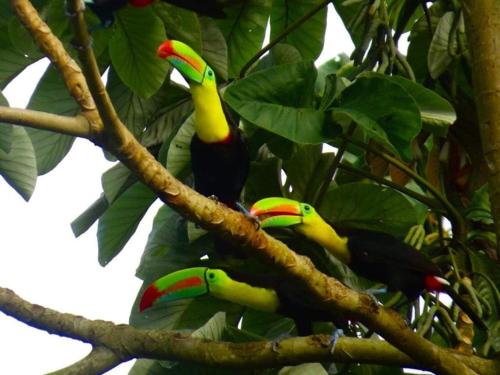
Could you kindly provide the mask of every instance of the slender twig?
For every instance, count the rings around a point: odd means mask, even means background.
[[[70,375],[93,374],[101,374],[110,370],[123,362],[123,359],[113,351],[105,347],[95,347],[87,356],[71,365],[62,369],[52,372],[46,375]]]
[[[318,193],[314,202],[312,202],[313,206],[320,207],[323,200],[334,177],[338,167],[347,148],[348,141],[344,139],[338,148],[331,161],[331,163],[323,180]],[[346,133],[346,137],[351,137],[356,127],[356,124],[351,124],[348,129]]]
[[[240,71],[240,78],[243,78],[246,74],[249,68],[262,56],[292,32],[302,25],[305,22],[330,3],[332,0],[325,0],[315,6],[309,11],[291,24],[279,34],[263,48],[258,52],[244,65]]]
[[[88,118],[81,116],[69,117],[71,116],[64,116],[38,111],[0,106],[0,123],[8,123],[16,125],[21,125],[33,128],[52,131],[59,133],[90,139],[94,139],[96,137],[92,132],[92,128],[89,123]]]
[[[424,186],[443,206],[450,215],[450,220],[452,224],[454,235],[459,239],[463,236],[465,232],[464,230],[465,226],[463,218],[453,205],[429,182],[424,178],[400,161],[394,157],[385,152],[377,150],[370,146],[361,142],[347,138],[340,134],[341,138],[350,140],[349,142],[361,148],[369,151],[379,156],[405,173],[411,177],[417,182]]]

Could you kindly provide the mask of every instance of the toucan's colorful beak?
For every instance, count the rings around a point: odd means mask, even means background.
[[[263,228],[270,227],[286,227],[294,225],[301,224],[303,216],[301,209],[300,202],[282,197],[272,197],[270,198],[265,198],[254,203],[250,210],[251,215],[255,216],[260,222],[260,223]]]
[[[209,292],[207,283],[205,277],[208,268],[204,267],[195,267],[177,271],[164,276],[153,283],[144,291],[139,306],[140,311],[147,309],[160,302],[172,301],[187,298],[191,298],[204,295]]]
[[[173,40],[167,40],[158,47],[157,54],[160,58],[167,59],[185,78],[198,83],[202,83],[207,64],[191,47],[181,42]]]

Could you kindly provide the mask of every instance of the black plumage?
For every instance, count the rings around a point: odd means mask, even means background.
[[[192,169],[194,177],[195,190],[208,197],[215,196],[221,202],[234,209],[236,208],[236,203],[240,198],[241,193],[248,175],[250,162],[246,137],[240,129],[234,126],[230,126],[230,135],[226,141],[215,143],[205,143],[199,139],[196,133],[193,137],[191,143],[191,157]]]

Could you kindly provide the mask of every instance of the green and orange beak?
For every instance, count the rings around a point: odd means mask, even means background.
[[[205,72],[207,65],[205,61],[189,46],[179,41],[171,40],[167,40],[158,47],[157,54],[160,58],[166,59],[186,78],[190,80],[201,84],[203,81]]]
[[[177,271],[164,276],[153,283],[144,291],[139,306],[139,310],[142,311],[162,302],[173,301],[181,299],[192,298],[208,294],[209,289],[206,277],[208,269],[207,267],[195,267]]]
[[[259,220],[262,228],[277,227],[287,227],[303,223],[303,215],[302,204],[299,202],[291,199],[280,197],[271,197],[269,198],[265,198],[258,201],[250,208],[250,213]]]

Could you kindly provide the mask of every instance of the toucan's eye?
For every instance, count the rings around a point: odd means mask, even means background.
[[[311,210],[311,206],[307,205],[305,205],[304,208],[305,211],[308,212]]]
[[[215,274],[213,273],[209,273],[209,277],[210,279],[214,279],[215,278]]]
[[[213,71],[212,70],[208,70],[208,76],[211,77],[213,76]]]

